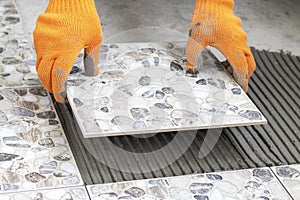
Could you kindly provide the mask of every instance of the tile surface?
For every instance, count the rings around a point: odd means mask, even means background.
[[[31,44],[28,40],[23,31],[22,26],[21,20],[15,5],[12,0],[2,0],[0,3],[0,23],[1,21],[0,30],[0,87],[12,87],[33,86],[40,85],[35,68],[35,62],[34,55],[32,49]]]
[[[272,167],[272,169],[273,171],[278,178],[282,183],[283,185],[287,190],[290,194],[295,200],[300,199],[300,166],[299,164],[297,165],[282,166]]]
[[[145,199],[149,200],[160,199],[181,200],[185,199],[208,200],[250,200],[254,199],[261,200],[289,200],[291,199],[280,183],[269,168],[260,168],[254,169],[204,174],[199,174],[184,176],[165,178],[116,183],[111,184],[86,186],[92,199],[98,200],[102,199],[111,200],[115,199],[130,200],[136,199],[137,200]]]
[[[0,89],[0,184],[0,192],[30,190],[36,189],[55,188],[82,185],[82,181],[71,151],[57,115],[48,93],[41,87],[33,88],[11,89],[8,88]]]
[[[80,187],[76,188],[65,188],[49,190],[39,190],[27,192],[21,192],[8,194],[4,194],[0,195],[1,200],[21,200],[19,199],[26,200],[76,200],[88,200],[90,199],[88,195],[85,187]]]
[[[41,87],[35,69],[35,60],[31,45],[28,41],[23,31],[21,20],[13,0],[1,0],[0,3],[0,108],[0,193],[5,193],[15,191],[22,191],[38,189],[53,188],[82,185],[82,181],[71,151],[48,93]]]
[[[129,134],[160,132],[179,130],[200,129],[258,124],[266,123],[265,118],[222,66],[210,53],[204,52],[199,58],[199,74],[195,77],[186,76],[184,69],[186,64],[184,42],[155,44],[151,43],[138,43],[102,45],[101,53],[100,68],[101,73],[95,77],[84,76],[79,57],[77,61],[79,67],[73,68],[71,77],[68,83],[68,97],[74,113],[85,137],[96,137]]]

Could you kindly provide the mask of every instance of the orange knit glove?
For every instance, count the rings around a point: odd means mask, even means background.
[[[66,101],[66,83],[68,76],[77,57],[82,49],[85,48],[85,54],[84,63],[86,75],[97,75],[99,71],[98,67],[98,63],[100,51],[100,46],[102,39],[102,30],[99,18],[95,7],[94,0],[50,0],[45,13],[40,15],[36,23],[36,27],[34,33],[34,44],[37,55],[36,69],[41,82],[48,91],[54,94],[54,96],[57,101],[62,103]]]
[[[234,77],[240,86],[247,92],[248,88],[248,80],[255,69],[255,62],[252,54],[247,44],[247,36],[241,26],[242,24],[240,19],[235,16],[233,12],[234,4],[233,0],[196,0],[196,3],[190,27],[190,36],[188,41],[186,50],[188,60],[187,73],[198,73],[193,67],[196,61],[197,56],[205,46],[209,45],[215,47],[225,55],[232,67],[227,69]]]

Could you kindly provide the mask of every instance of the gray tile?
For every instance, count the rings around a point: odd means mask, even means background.
[[[68,82],[68,97],[77,120],[85,137],[96,137],[118,135],[161,132],[197,129],[264,124],[266,120],[253,103],[214,57],[206,51],[199,57],[198,69],[200,73],[194,77],[187,76],[185,70],[186,61],[185,54],[185,42],[178,42],[174,43],[137,43],[102,45],[100,65],[100,74],[95,77],[85,77],[83,71],[74,68],[73,72]],[[76,62],[77,66],[82,69],[82,64],[80,56]]]
[[[257,169],[251,169],[204,174],[196,174],[192,175],[166,178],[144,180],[98,185],[93,185],[87,186],[90,195],[92,199],[105,199],[109,200],[118,199],[140,199],[159,199],[180,200],[184,199],[211,200],[247,200],[258,199],[265,200],[269,199],[286,200],[291,200],[290,197],[273,174],[269,168],[259,168]]]
[[[0,89],[0,169],[0,178],[1,182],[0,189],[0,193],[6,192],[17,191],[74,186],[82,185],[83,183],[68,143],[60,123],[59,119],[49,96],[47,92],[41,87],[35,87],[33,88],[11,89]]]
[[[294,165],[282,166],[273,167],[271,168],[275,174],[281,182],[285,188],[295,200],[300,199],[300,165],[298,164]]]
[[[13,193],[1,194],[0,195],[1,200],[21,200],[19,199],[28,200],[59,200],[57,199],[64,200],[88,200],[90,199],[88,195],[85,187],[75,187],[73,188],[66,188],[47,190],[39,190],[24,192]]]

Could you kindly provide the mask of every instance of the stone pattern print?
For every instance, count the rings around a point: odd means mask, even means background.
[[[0,107],[0,193],[15,192],[30,190],[50,188],[56,188],[83,185],[82,181],[74,159],[56,112],[52,103],[49,95],[40,85],[35,69],[35,60],[31,45],[28,41],[22,29],[21,20],[13,0],[1,0],[0,3]]]
[[[0,192],[53,188],[82,185],[82,181],[66,138],[63,131],[56,112],[47,91],[41,87],[32,88],[10,89],[8,88],[0,89],[0,178],[1,182],[0,187]]]
[[[35,61],[34,56],[31,45],[26,37],[22,28],[21,20],[15,5],[12,0],[1,0],[0,3],[0,69],[0,87],[12,87],[33,86],[40,85],[37,74],[35,68]]]
[[[95,77],[84,76],[80,57],[72,70],[68,85],[68,97],[74,113],[85,137],[97,137],[130,134],[174,131],[179,130],[200,129],[235,126],[267,123],[265,118],[222,66],[207,50],[199,57],[198,68],[200,72],[198,75],[190,75],[185,73],[186,58],[184,57],[185,43],[165,43],[159,44],[147,43],[102,45],[100,65],[100,74]]]
[[[113,183],[114,184],[96,185],[88,186],[88,190],[92,200],[112,200],[116,199],[121,200],[154,200],[158,199],[175,200],[254,200],[292,200],[269,168],[258,168],[256,169],[252,169],[214,173],[200,174],[176,177],[153,179],[137,181]]]

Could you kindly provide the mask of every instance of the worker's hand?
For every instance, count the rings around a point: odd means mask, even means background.
[[[215,47],[225,55],[231,65],[232,66],[226,69],[232,74],[240,86],[247,92],[248,88],[248,80],[252,74],[255,68],[255,62],[252,54],[247,44],[247,36],[240,25],[242,25],[241,20],[234,15],[233,10],[234,4],[233,0],[196,0],[196,5],[194,11],[190,28],[190,36],[186,47],[188,62],[187,73],[197,73],[197,71],[193,68],[197,58],[202,49],[208,45]]]
[[[85,53],[84,62],[86,75],[97,75],[99,71],[98,67],[98,63],[102,38],[102,30],[98,15],[95,7],[94,0],[50,0],[47,8],[44,14],[41,14],[38,18],[34,32],[34,44],[37,55],[37,60],[36,67],[38,75],[42,84],[49,92],[53,93],[56,100],[62,103],[66,101],[66,83],[68,76],[77,57],[82,49],[85,48]]]

